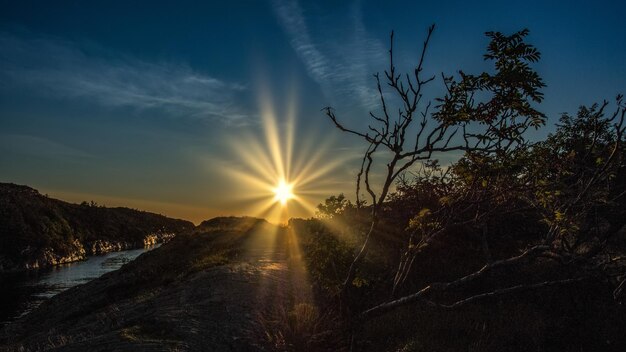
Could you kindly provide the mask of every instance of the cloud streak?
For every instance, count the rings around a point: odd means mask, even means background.
[[[244,123],[250,117],[249,112],[242,108],[247,87],[241,84],[228,82],[196,72],[186,65],[166,63],[154,63],[117,55],[90,55],[76,43],[50,38],[26,38],[6,33],[0,33],[0,76],[6,82],[0,88],[9,88],[9,83],[35,90],[40,93],[57,98],[85,100],[109,108],[128,108],[140,111],[162,112],[174,117],[189,117],[201,119],[220,120],[227,123]]]
[[[385,62],[385,47],[380,41],[369,36],[363,23],[359,4],[355,3],[351,10],[351,27],[345,30],[352,35],[340,45],[333,45],[316,40],[304,15],[303,10],[296,1],[290,1],[274,0],[273,5],[274,11],[279,22],[288,37],[292,47],[305,66],[310,77],[319,84],[327,99],[333,104],[341,104],[350,105],[357,103],[368,110],[378,106],[378,96],[371,74],[381,69]]]

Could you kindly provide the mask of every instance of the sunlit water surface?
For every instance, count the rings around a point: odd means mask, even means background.
[[[82,284],[99,277],[108,272],[119,269],[123,265],[133,260],[141,254],[158,247],[159,244],[150,247],[109,253],[102,255],[89,257],[86,261],[58,265],[48,269],[27,273],[20,273],[0,276],[0,326],[12,321],[26,314],[46,300],[63,291],[77,285]]]

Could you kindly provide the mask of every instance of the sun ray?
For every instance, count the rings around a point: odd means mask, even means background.
[[[238,189],[232,198],[247,203],[240,208],[245,208],[249,215],[264,217],[271,222],[285,223],[290,216],[309,217],[315,213],[315,206],[325,197],[338,191],[339,187],[332,187],[338,184],[329,178],[347,159],[331,155],[331,141],[313,128],[299,129],[296,122],[298,109],[295,89],[290,89],[289,97],[284,109],[275,109],[268,85],[263,85],[259,90],[260,125],[253,125],[244,138],[232,139],[232,144],[236,159],[225,172],[225,176],[233,180]],[[281,111],[285,114],[278,116],[277,111]],[[260,131],[254,127],[261,127]]]
[[[285,148],[285,156],[286,160],[285,167],[285,176],[291,180],[292,174],[292,162],[294,146],[295,126],[295,121],[297,108],[296,89],[296,85],[292,84],[289,95],[287,111],[286,117]]]

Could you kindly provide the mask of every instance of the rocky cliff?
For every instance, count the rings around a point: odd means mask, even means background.
[[[4,183],[0,183],[0,271],[33,269],[81,260],[90,255],[144,246],[166,241],[178,234],[195,228],[191,222],[175,219],[152,213],[125,208],[107,208],[91,203],[73,204],[50,198],[27,186]]]

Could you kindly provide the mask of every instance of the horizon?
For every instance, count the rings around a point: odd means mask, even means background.
[[[312,216],[316,205],[332,194],[343,193],[354,201],[354,178],[363,149],[358,138],[344,137],[319,109],[332,105],[347,124],[361,128],[369,110],[378,109],[373,73],[386,69],[390,31],[395,30],[398,66],[403,72],[417,61],[416,57],[430,24],[436,24],[424,67],[428,74],[455,74],[458,69],[473,73],[490,69],[482,57],[488,41],[483,32],[494,30],[508,34],[529,27],[529,41],[543,54],[536,68],[546,83],[544,102],[537,107],[548,116],[548,125],[528,136],[541,140],[553,129],[562,111],[574,113],[579,106],[612,99],[626,88],[626,27],[621,24],[626,4],[615,1],[590,4],[580,1],[563,6],[533,1],[514,6],[493,1],[474,5],[463,2],[428,4],[395,2],[386,6],[370,1],[304,3],[280,1],[243,1],[236,4],[199,3],[192,7],[148,3],[120,4],[40,4],[26,1],[0,3],[0,124],[0,181],[27,185],[55,198],[70,202],[94,201],[109,207],[124,206],[197,222],[220,216],[248,216],[275,219]],[[444,94],[440,81],[427,94],[430,99]]]
[[[86,203],[91,206],[110,208],[112,209],[117,208],[124,208],[142,212],[146,212],[164,216],[176,220],[182,220],[191,222],[194,226],[198,226],[203,222],[221,218],[241,218],[239,219],[251,218],[265,221],[273,225],[281,227],[287,224],[286,223],[274,222],[262,217],[247,215],[219,215],[202,219],[196,222],[185,218],[179,218],[168,216],[168,215],[139,208],[126,205],[112,206],[106,204],[102,204],[94,201],[85,199],[78,201],[73,201],[56,197],[52,194],[44,193],[30,185],[7,182],[0,182],[0,184],[21,187],[27,187],[35,190],[38,194],[47,198],[75,205],[82,205],[82,203]],[[288,221],[292,219],[303,219],[299,217],[289,217]],[[96,204],[90,204],[92,201]]]

